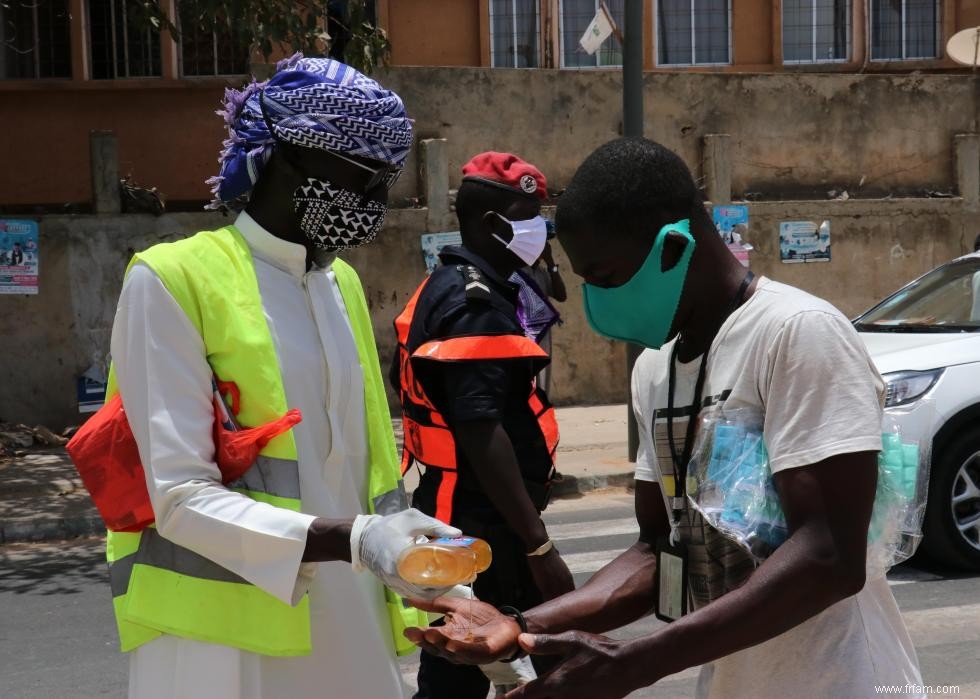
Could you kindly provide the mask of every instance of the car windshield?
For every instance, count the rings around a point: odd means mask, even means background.
[[[980,257],[971,257],[939,267],[893,295],[855,320],[855,325],[860,332],[967,332],[980,331]]]

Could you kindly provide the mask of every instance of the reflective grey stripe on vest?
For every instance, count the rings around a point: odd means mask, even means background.
[[[375,513],[381,515],[387,515],[402,511],[408,507],[407,495],[403,481],[399,480],[396,488],[374,498],[373,503]]]
[[[113,598],[127,593],[133,565],[137,563],[151,566],[202,579],[217,581],[250,584],[246,580],[206,558],[190,550],[180,546],[162,537],[156,529],[151,527],[142,531],[138,550],[134,553],[117,560],[109,564],[110,585]]]
[[[229,485],[229,487],[265,493],[274,496],[295,499],[301,499],[298,462],[294,460],[281,459],[264,456],[259,456],[257,460],[242,477]]]
[[[110,585],[113,598],[127,593],[133,565],[137,563],[144,564],[198,578],[225,582],[248,583],[242,578],[204,557],[163,538],[155,528],[150,527],[142,531],[139,548],[135,553],[117,560],[109,564]],[[229,485],[229,487],[264,493],[281,498],[301,499],[298,461],[261,456],[256,461],[242,477]],[[385,499],[390,493],[380,497]]]
[[[123,595],[127,592],[130,578],[132,573],[132,567],[136,558],[136,553],[134,553],[109,563],[109,574],[111,593],[114,598]]]

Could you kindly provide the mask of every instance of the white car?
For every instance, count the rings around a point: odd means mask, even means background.
[[[980,571],[980,252],[951,261],[918,278],[853,321],[888,386],[886,410],[897,417],[905,436],[932,446],[932,461],[921,549],[932,560],[959,568]]]

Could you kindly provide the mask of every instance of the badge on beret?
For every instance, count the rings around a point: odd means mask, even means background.
[[[523,191],[528,194],[534,193],[537,189],[537,183],[533,176],[527,174],[520,177],[520,186]]]

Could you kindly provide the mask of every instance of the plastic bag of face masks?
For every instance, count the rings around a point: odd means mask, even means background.
[[[758,561],[764,560],[789,537],[789,533],[770,469],[763,436],[763,415],[756,410],[715,408],[702,414],[700,428],[688,469],[687,493],[691,504],[709,524],[741,547]],[[878,459],[878,481],[868,536],[867,570],[869,575],[879,575],[913,555],[921,537],[921,525],[925,507],[928,478],[928,456],[915,442],[902,438],[901,416],[889,411],[883,420],[883,447]]]
[[[925,399],[907,408],[894,408],[886,411],[883,423],[883,446],[878,459],[878,484],[869,532],[868,571],[885,570],[911,557],[915,552],[922,538],[921,532],[927,501],[931,460],[931,440],[926,440],[924,444],[903,435],[902,424],[912,415],[916,424],[928,426],[924,434],[931,435],[935,417],[935,406],[933,400]]]

